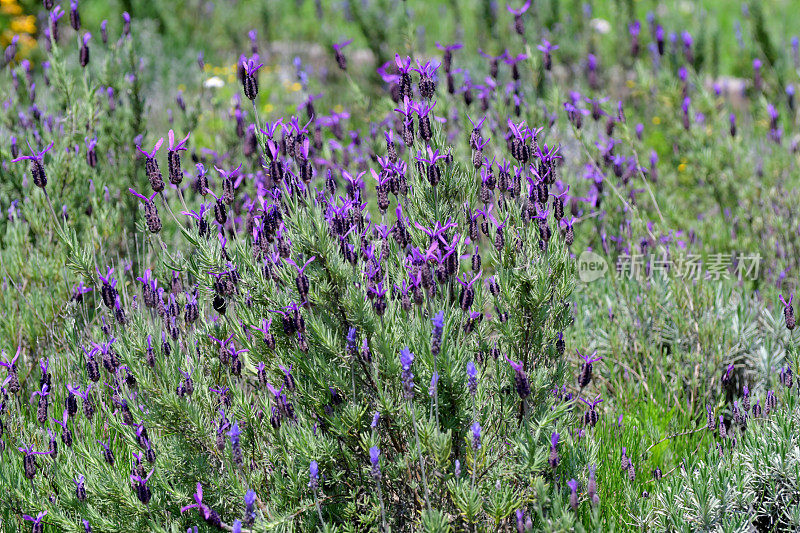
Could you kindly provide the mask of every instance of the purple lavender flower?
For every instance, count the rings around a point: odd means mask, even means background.
[[[402,369],[401,374],[403,393],[404,399],[411,401],[414,395],[414,384],[413,380],[414,376],[411,370],[411,366],[414,360],[414,355],[407,346],[400,351],[399,357]]]
[[[90,58],[90,52],[88,44],[92,34],[87,32],[81,39],[81,46],[79,50],[79,61],[80,65],[84,68],[88,65]]]
[[[437,394],[439,376],[438,372],[434,371],[432,375],[430,384],[429,389],[429,395],[431,398],[435,398]]]
[[[755,58],[752,63],[754,74],[753,84],[756,91],[760,91],[762,87],[762,83],[761,70],[762,64],[761,59]]]
[[[433,132],[431,124],[430,116],[429,116],[437,104],[434,100],[433,103],[427,102],[411,103],[412,108],[416,113],[418,117],[418,127],[420,134],[420,138],[429,143],[433,136]]]
[[[530,0],[526,0],[525,4],[521,8],[517,9],[513,8],[509,5],[507,5],[507,9],[510,13],[514,15],[515,29],[516,33],[524,37],[525,30],[524,28],[524,24],[522,19],[522,15],[529,9],[531,4]]]
[[[397,53],[395,56],[395,63],[397,67],[399,75],[399,99],[409,101],[413,96],[411,82],[411,77],[409,73],[411,69],[411,58],[407,56],[403,59]]]
[[[440,352],[444,325],[444,311],[440,311],[433,317],[432,322],[433,326],[431,336],[431,351],[434,357],[437,357]]]
[[[159,138],[151,152],[147,152],[143,150],[139,144],[136,149],[146,157],[145,169],[153,191],[157,193],[163,191],[165,186],[161,172],[156,159],[156,154],[164,142],[164,138]]]
[[[372,476],[376,481],[381,479],[380,463],[380,449],[376,446],[374,446],[369,449],[370,455],[370,459],[372,468],[371,473]]]
[[[431,61],[421,64],[417,61],[418,68],[412,69],[420,74],[420,79],[418,85],[421,97],[426,100],[430,100],[433,96],[436,90],[435,74],[440,64]]]
[[[40,424],[44,424],[47,420],[48,416],[48,407],[49,405],[47,397],[50,394],[49,387],[46,383],[41,386],[41,391],[36,391],[32,393],[30,402],[32,402],[35,396],[39,396],[37,411],[37,420]]]
[[[50,21],[49,30],[50,36],[53,42],[56,43],[59,41],[59,28],[58,24],[60,19],[66,14],[60,5],[58,5],[50,11],[49,23]]]
[[[578,380],[579,387],[582,389],[586,387],[591,380],[593,367],[593,363],[602,360],[602,357],[595,357],[597,353],[596,349],[591,355],[582,355],[577,349],[576,352],[584,362],[581,369]]]
[[[158,192],[155,192],[149,197],[140,194],[132,188],[129,188],[129,192],[143,200],[145,215],[145,220],[148,230],[152,233],[158,233],[162,228],[162,224],[155,204],[154,199]]]
[[[308,297],[308,293],[310,286],[308,278],[304,272],[306,268],[317,256],[313,256],[305,262],[302,266],[298,266],[295,262],[287,258],[286,262],[292,265],[297,270],[298,274],[295,279],[295,283],[299,294],[302,301],[307,301]]]
[[[198,512],[201,518],[206,521],[209,525],[216,527],[220,527],[222,522],[220,516],[212,509],[203,503],[203,493],[202,486],[198,481],[196,491],[194,495],[195,503],[181,508],[181,513],[194,508],[198,509]]]
[[[83,475],[79,475],[72,480],[76,486],[76,496],[78,500],[82,502],[86,500],[85,478]]]
[[[188,150],[185,146],[190,137],[191,133],[187,134],[185,138],[176,143],[174,131],[171,128],[168,133],[168,167],[170,183],[177,186],[183,181],[183,172],[181,169],[181,161],[179,152]]]
[[[214,167],[223,179],[222,187],[223,191],[221,199],[224,203],[229,205],[233,203],[235,190],[241,182],[243,178],[243,176],[236,179],[242,167],[241,163],[239,166],[229,171],[224,170],[216,166]]]
[[[515,374],[514,378],[516,390],[522,401],[530,395],[531,391],[528,377],[524,370],[522,363],[513,361],[506,356],[505,358],[511,366]]]
[[[482,429],[479,423],[476,421],[471,425],[472,439],[472,446],[475,451],[479,450],[481,446],[481,433]]]
[[[71,26],[75,31],[79,31],[81,24],[80,16],[78,9],[78,0],[70,0],[70,22]]]
[[[251,489],[247,491],[244,497],[245,509],[245,517],[244,524],[247,526],[252,527],[255,520],[255,516],[254,505],[257,496],[255,492]]]
[[[567,484],[571,491],[570,496],[570,506],[572,507],[573,511],[577,510],[579,502],[578,501],[577,489],[578,483],[576,479],[570,479]]]
[[[631,43],[630,52],[632,57],[637,57],[639,53],[640,47],[639,43],[639,39],[641,24],[639,20],[635,20],[628,25],[628,31],[631,38]]]
[[[44,150],[37,152],[31,147],[30,143],[27,144],[32,155],[28,156],[20,156],[10,161],[13,162],[17,162],[25,160],[30,161],[30,170],[33,181],[35,185],[43,189],[47,186],[47,179],[43,163],[45,154],[55,145],[52,141]]]
[[[464,279],[457,277],[455,278],[463,287],[459,301],[460,308],[467,313],[472,305],[475,296],[473,286],[482,276],[482,269],[470,282],[465,272]]]
[[[309,467],[309,476],[310,480],[308,486],[313,489],[315,492],[318,487],[319,483],[319,467],[317,461],[311,460]]]
[[[589,477],[587,487],[587,495],[594,506],[599,503],[599,498],[597,494],[597,484],[595,476],[596,469],[596,465],[589,465]]]
[[[16,362],[20,355],[22,346],[19,345],[13,358],[9,360],[4,350],[2,353],[3,362],[0,362],[0,366],[6,367],[8,374],[7,380],[8,382],[8,391],[15,395],[20,389],[20,384],[18,379]]]
[[[584,425],[588,425],[594,427],[599,419],[599,416],[596,410],[596,406],[603,401],[599,395],[592,401],[589,401],[583,398],[580,398],[589,408],[584,415],[583,420]]]
[[[242,69],[243,77],[242,81],[243,85],[243,92],[248,99],[254,102],[259,92],[258,71],[264,64],[259,62],[259,56],[255,53],[251,58],[242,60]]]
[[[552,67],[552,59],[551,52],[558,49],[560,46],[551,44],[548,40],[542,38],[542,44],[538,45],[537,48],[539,50],[543,53],[543,63],[545,70],[549,71]]]
[[[337,64],[342,71],[347,71],[347,61],[342,51],[346,47],[353,42],[353,38],[339,43],[334,43],[333,47],[335,55],[335,59]]]
[[[786,368],[781,368],[780,375],[780,383],[791,390],[793,383],[793,375],[791,365],[787,364]]]
[[[137,497],[143,504],[147,505],[151,499],[152,493],[147,484],[147,483],[156,469],[151,469],[151,471],[144,477],[134,474],[130,476],[130,480],[134,485]]]
[[[44,526],[42,522],[48,511],[44,510],[46,511],[39,512],[35,518],[30,516],[26,514],[22,515],[24,520],[33,522],[32,527],[32,533],[42,533]]]
[[[15,59],[17,52],[17,45],[19,41],[19,35],[14,35],[11,41],[4,51],[4,59],[6,64],[11,63]]]
[[[49,450],[45,452],[38,452],[34,451],[32,445],[27,445],[23,444],[23,446],[17,449],[24,454],[23,461],[24,474],[27,479],[31,480],[35,477],[37,470],[36,455],[48,455],[52,452]]]
[[[783,298],[782,294],[778,296],[780,300],[784,306],[784,310],[783,310],[785,321],[786,326],[790,331],[794,329],[796,324],[794,314],[792,303],[794,293],[791,293],[788,301]]]
[[[104,459],[110,466],[114,466],[115,460],[114,454],[111,448],[111,437],[109,436],[108,444],[99,440],[95,441],[102,446],[103,450],[103,455]]]
[[[554,469],[558,466],[559,462],[559,457],[557,449],[558,441],[559,443],[560,434],[554,431],[551,436],[551,446],[550,453],[548,461],[549,465]]]
[[[230,438],[233,457],[236,464],[241,467],[243,464],[243,459],[241,447],[240,442],[240,438],[241,432],[238,425],[238,421],[234,421],[231,430],[227,433]]]
[[[452,52],[463,48],[463,43],[454,43],[450,45],[442,45],[438,42],[436,42],[435,45],[438,49],[443,51],[443,67],[445,72],[449,74],[451,70],[452,60]]]
[[[468,388],[470,395],[474,398],[476,394],[477,390],[477,370],[473,362],[469,361],[466,368],[468,380]]]
[[[734,364],[732,363],[727,366],[725,373],[722,376],[721,381],[723,385],[725,385],[729,383],[731,378],[732,372],[734,368]]]

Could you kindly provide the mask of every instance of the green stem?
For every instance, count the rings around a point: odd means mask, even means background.
[[[414,431],[416,445],[418,452],[421,470],[421,474],[425,495],[426,505],[429,512],[431,511],[429,491],[426,477],[424,464],[421,446],[417,428],[416,414],[412,403],[408,402],[412,413],[412,420]]]

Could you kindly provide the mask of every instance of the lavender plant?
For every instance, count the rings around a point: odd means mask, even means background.
[[[41,64],[22,59],[16,41],[6,49],[0,180],[3,285],[1,318],[0,472],[7,490],[0,499],[0,522],[11,529],[40,531],[215,530],[424,531],[796,528],[800,506],[795,489],[796,359],[792,277],[797,261],[796,185],[789,170],[796,162],[794,88],[797,46],[777,51],[759,6],[750,11],[746,99],[737,105],[708,74],[707,30],[683,31],[674,16],[604,6],[624,21],[612,47],[591,7],[563,18],[557,3],[486,6],[476,38],[464,39],[462,9],[440,55],[428,56],[411,4],[347,3],[357,34],[326,36],[324,67],[275,55],[255,30],[228,43],[232,66],[209,78],[203,54],[194,67],[175,60],[181,87],[156,80],[149,22],[118,13],[118,41],[106,22],[95,27],[75,0],[67,6],[44,2]],[[587,285],[577,274],[587,247],[612,264],[642,253],[641,275],[619,271]],[[768,266],[750,280],[739,275],[747,251],[760,253]],[[695,278],[672,277],[691,257],[707,269]],[[363,44],[378,62],[364,74]],[[381,12],[386,25],[370,22]]]

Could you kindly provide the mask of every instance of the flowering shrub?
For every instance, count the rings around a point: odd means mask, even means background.
[[[560,31],[530,17],[531,4],[507,6],[507,50],[468,55],[463,43],[437,44],[440,56],[386,52],[381,31],[368,24],[374,5],[353,6],[355,23],[376,60],[379,89],[368,88],[350,39],[331,42],[327,70],[316,77],[302,59],[275,64],[254,30],[228,79],[198,56],[198,69],[159,63],[155,33],[124,12],[117,35],[104,22],[87,32],[77,0],[64,7],[46,0],[45,63],[17,62],[16,42],[7,46],[0,183],[4,317],[0,318],[3,378],[0,400],[0,469],[7,489],[0,499],[0,520],[10,528],[61,531],[291,530],[414,531],[798,528],[798,521],[794,313],[788,276],[797,265],[796,187],[784,169],[795,163],[797,142],[786,139],[796,117],[793,96],[757,6],[750,16],[761,57],[753,61],[747,108],[735,115],[718,82],[705,87],[703,48],[688,31],[669,40],[655,15],[648,16],[649,34],[630,10],[617,72],[599,55],[556,40]],[[642,252],[644,277],[611,273],[589,284],[577,276],[587,247],[614,263]],[[731,262],[694,278],[678,275],[688,254],[710,263],[726,254]],[[586,42],[611,30],[605,20],[575,22]],[[762,276],[738,276],[748,250],[764,258]],[[788,97],[783,114],[772,103],[777,93]],[[797,62],[797,45],[780,58]],[[759,152],[746,145],[746,138],[760,138]]]

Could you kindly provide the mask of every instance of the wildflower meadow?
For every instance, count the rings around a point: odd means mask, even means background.
[[[800,531],[800,394],[794,379],[799,363],[794,297],[800,274],[800,49],[797,0],[512,0],[174,0],[0,0],[0,532],[269,532]]]

